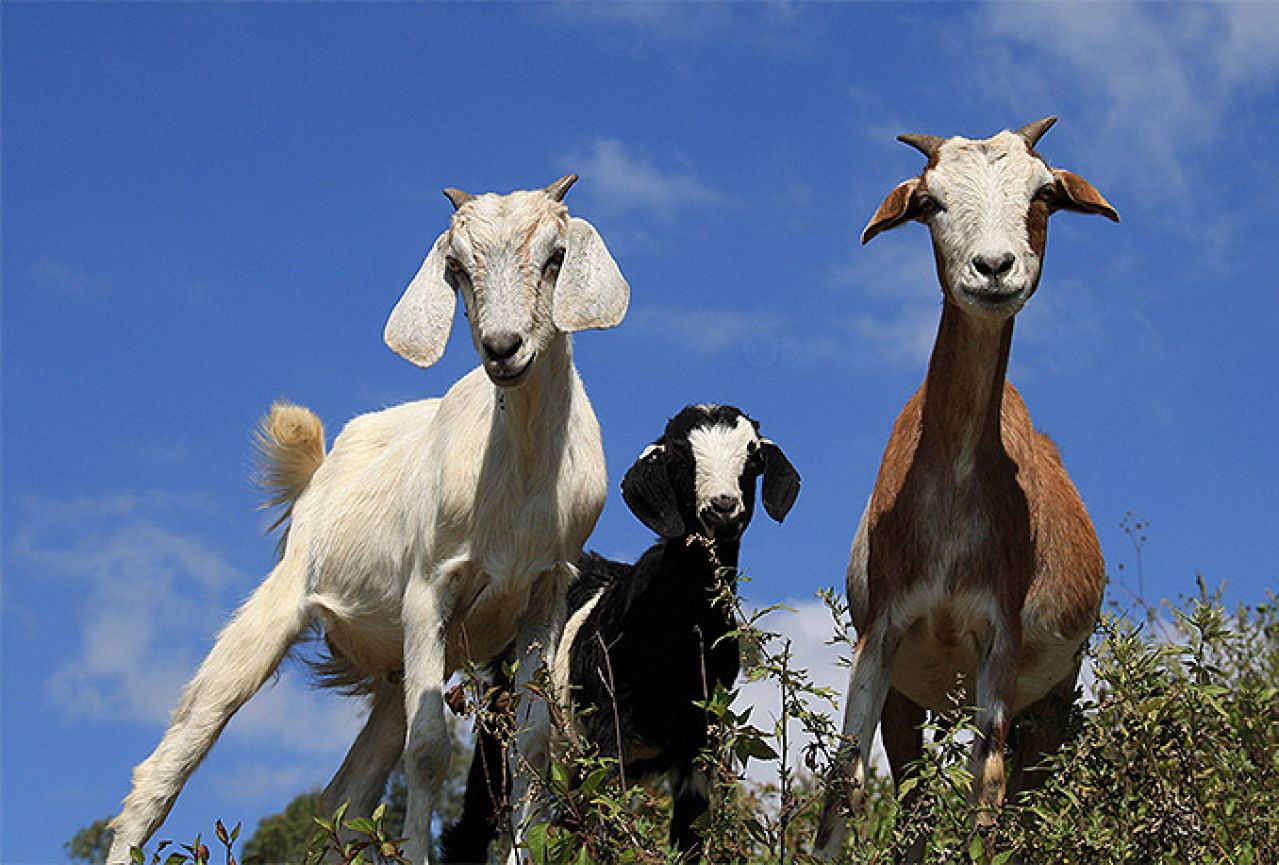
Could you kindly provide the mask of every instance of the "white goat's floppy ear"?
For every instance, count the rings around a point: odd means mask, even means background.
[[[862,232],[861,243],[865,244],[882,232],[897,227],[911,218],[911,207],[913,195],[919,184],[919,178],[913,178],[899,184],[887,196]]]
[[[384,332],[384,340],[389,347],[404,358],[421,367],[429,367],[441,358],[450,332],[456,301],[455,291],[449,280],[445,255],[443,249],[447,234],[442,234],[436,241],[422,266],[391,313]]]
[[[762,439],[761,444],[765,459],[765,468],[762,486],[762,502],[768,515],[780,523],[789,512],[799,493],[801,482],[800,476],[778,445],[767,439]]]
[[[586,329],[613,328],[624,318],[629,302],[629,286],[595,228],[582,218],[569,218],[565,256],[555,287],[553,302],[553,321],[560,331],[568,333]]]
[[[648,447],[627,472],[621,483],[622,496],[632,513],[650,529],[660,536],[668,539],[681,537],[685,531],[685,525],[679,511],[674,490],[667,475],[665,446],[659,443]]]

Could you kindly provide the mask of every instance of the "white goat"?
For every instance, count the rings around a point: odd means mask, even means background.
[[[869,504],[858,529],[848,570],[847,593],[858,635],[842,731],[850,742],[834,765],[817,837],[818,850],[828,858],[839,850],[845,829],[844,810],[861,806],[867,753],[876,725],[881,727],[894,778],[899,784],[909,763],[921,754],[925,710],[946,713],[957,682],[969,687],[980,735],[973,747],[974,800],[982,809],[978,825],[988,827],[1005,795],[1004,748],[1013,718],[1027,709],[1040,715],[1041,723],[1023,733],[1015,766],[1014,788],[1029,780],[1026,769],[1061,742],[1079,668],[1080,652],[1093,627],[1104,589],[1104,566],[1094,528],[1051,440],[1034,429],[1023,401],[1005,377],[1015,316],[1039,285],[1049,214],[1064,209],[1119,218],[1108,202],[1082,177],[1047,165],[1033,147],[1056,119],[1050,118],[978,142],[959,137],[899,136],[929,157],[923,175],[901,183],[889,194],[862,234],[863,244],[881,232],[916,219],[930,228],[944,299],[941,323],[924,384],[907,404],[894,426]]]
[[[430,366],[443,352],[460,291],[483,365],[460,380],[442,398],[413,402],[354,418],[325,457],[319,420],[302,408],[276,406],[264,430],[268,480],[292,512],[280,562],[229,623],[184,693],[158,749],[134,770],[133,787],[114,826],[110,865],[129,862],[129,847],[143,844],[162,823],[184,784],[235,711],[260,687],[311,622],[320,622],[330,651],[329,682],[371,694],[370,717],[323,796],[329,805],[350,800],[352,815],[373,810],[395,761],[404,753],[408,787],[406,856],[417,864],[431,861],[431,812],[451,754],[442,701],[442,684],[467,659],[485,661],[514,644],[519,662],[517,679],[525,682],[558,645],[575,564],[606,500],[606,474],[599,427],[573,363],[569,332],[616,326],[626,312],[630,289],[593,226],[569,215],[561,200],[577,176],[571,174],[542,190],[475,196],[445,189],[457,211],[392,313],[384,336],[392,349],[417,365]],[[549,725],[544,705],[527,699],[522,705],[520,753],[535,766],[545,761]],[[515,773],[516,824],[530,813],[527,772]]]

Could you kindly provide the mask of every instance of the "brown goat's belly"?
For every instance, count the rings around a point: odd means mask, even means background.
[[[939,599],[914,617],[898,645],[892,668],[892,686],[915,703],[933,712],[946,713],[972,706],[976,698],[976,678],[980,659],[993,637],[994,629],[991,607],[980,595],[966,596],[962,594]],[[1018,654],[1019,662],[1017,682],[1012,704],[1014,714],[1041,698],[1055,685],[1074,672],[1082,641],[1065,640],[1045,642],[1026,640]]]

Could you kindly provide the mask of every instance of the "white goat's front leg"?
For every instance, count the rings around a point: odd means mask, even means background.
[[[530,694],[525,686],[532,682],[542,669],[551,670],[567,616],[567,586],[576,575],[576,568],[568,563],[558,563],[554,569],[541,577],[516,643],[517,670],[514,679],[514,693],[518,696],[515,721],[515,746],[509,757],[510,765],[513,844],[508,863],[516,865],[522,861],[520,846],[526,829],[534,819],[550,816],[538,813],[537,784],[546,777],[549,767],[549,748],[551,728],[550,708],[544,698]]]
[[[429,865],[434,856],[431,819],[442,782],[447,773],[451,751],[451,742],[444,715],[443,686],[447,675],[446,658],[448,623],[451,610],[447,598],[449,574],[443,570],[426,577],[416,575],[410,579],[404,596],[403,619],[405,635],[405,670],[404,691],[407,737],[404,753],[407,797],[404,831],[406,836],[405,857],[415,865]]]
[[[402,682],[381,681],[373,695],[368,719],[340,768],[323,792],[322,801],[326,816],[332,814],[343,802],[350,803],[347,815],[369,817],[384,795],[387,778],[405,749],[405,711]]]
[[[880,720],[891,682],[891,672],[897,639],[891,639],[885,616],[868,625],[867,633],[858,640],[852,660],[842,732],[843,741],[828,774],[826,790],[815,843],[816,856],[828,861],[840,852],[845,834],[848,814],[859,814],[864,801],[867,761],[876,728]]]

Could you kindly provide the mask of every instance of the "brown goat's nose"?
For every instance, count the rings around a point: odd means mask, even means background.
[[[1010,271],[1015,261],[1015,255],[1010,252],[1006,252],[1001,255],[989,255],[981,254],[974,256],[972,263],[975,269],[985,277],[1001,277]]]
[[[485,337],[482,342],[485,353],[491,360],[498,361],[506,360],[515,355],[522,345],[522,338],[518,333],[510,332],[500,332]]]

